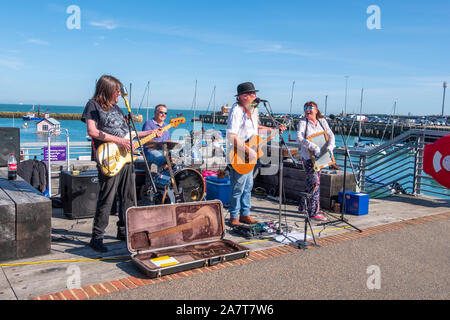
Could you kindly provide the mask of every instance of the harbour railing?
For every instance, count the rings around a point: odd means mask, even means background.
[[[380,145],[367,148],[354,148],[348,147],[347,168],[348,172],[354,171],[361,192],[370,194],[371,198],[379,198],[387,196],[393,193],[404,193],[416,195],[424,194],[444,198],[450,198],[450,190],[439,184],[430,176],[423,171],[424,148],[426,144],[434,142],[440,138],[448,135],[449,131],[425,130],[414,129],[403,133],[395,138]],[[337,164],[343,168],[345,152],[344,148],[336,148],[335,155]]]
[[[44,142],[24,142],[20,144],[21,154],[21,160],[35,159],[35,156],[37,160],[43,160],[45,147],[48,147],[48,143]],[[87,141],[81,142],[70,141],[67,149],[71,152],[65,156],[69,157],[72,160],[81,160],[91,158],[91,142]],[[52,142],[50,147],[67,147],[67,142]]]

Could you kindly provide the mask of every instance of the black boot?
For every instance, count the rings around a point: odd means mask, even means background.
[[[90,245],[91,249],[92,248],[96,251],[105,253],[109,251],[108,250],[107,248],[103,243],[103,239],[96,239],[92,238],[89,245]]]
[[[126,241],[126,232],[125,227],[118,227],[117,232],[117,239],[121,241]]]

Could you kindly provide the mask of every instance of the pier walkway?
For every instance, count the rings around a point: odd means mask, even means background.
[[[226,227],[226,238],[247,246],[252,252],[247,258],[151,280],[143,276],[131,263],[125,243],[115,239],[117,216],[111,216],[104,241],[110,250],[104,258],[88,246],[92,227],[92,218],[71,220],[64,216],[62,209],[53,208],[51,254],[0,264],[0,300],[43,299],[87,299],[96,297],[102,299],[231,299],[297,299],[334,298],[333,294],[320,296],[311,279],[305,284],[305,291],[301,290],[299,270],[293,270],[292,266],[299,268],[311,268],[318,265],[314,278],[327,280],[330,276],[333,268],[345,268],[344,261],[364,269],[357,277],[367,279],[368,275],[364,273],[368,266],[390,262],[388,267],[382,270],[382,278],[398,281],[388,285],[416,292],[384,297],[389,298],[439,298],[448,299],[448,285],[449,271],[447,263],[442,264],[443,259],[448,262],[448,246],[450,236],[446,230],[450,216],[450,200],[422,196],[418,197],[401,195],[380,199],[370,200],[369,214],[361,216],[346,216],[350,223],[361,229],[361,233],[343,223],[319,227],[315,222],[313,228],[321,248],[311,247],[304,251],[288,244],[283,244],[271,239],[246,239],[230,232],[230,227]],[[252,200],[252,215],[260,221],[279,221],[279,205],[277,200],[254,196]],[[402,274],[403,262],[417,260],[418,268],[424,271],[423,277],[420,281],[404,284],[393,278],[389,270],[395,270],[395,274]],[[304,219],[297,212],[296,204],[282,205],[282,222],[294,231],[302,232]],[[330,285],[344,287],[333,290],[344,290],[340,297],[359,299],[368,296],[359,296],[350,283],[351,274],[339,269],[340,279]],[[433,284],[442,283],[431,296],[421,285],[431,278]],[[70,289],[66,288],[74,276],[79,276],[80,288]],[[270,287],[281,273],[284,279],[274,288]],[[201,296],[191,295],[206,287],[210,289]],[[287,291],[282,289],[290,279],[294,281]],[[269,276],[266,287],[260,279]],[[227,222],[229,215],[225,209],[224,215]],[[167,287],[181,290],[167,291]],[[426,268],[437,263],[430,271]],[[432,261],[424,261],[419,257],[424,257]],[[395,262],[400,261],[396,271]],[[363,256],[356,252],[367,252]],[[252,282],[254,290],[248,288]],[[382,294],[374,297],[383,299]],[[224,278],[215,284],[217,278]],[[219,284],[227,282],[223,288]],[[368,252],[375,252],[372,257]],[[423,254],[415,256],[419,252]]]

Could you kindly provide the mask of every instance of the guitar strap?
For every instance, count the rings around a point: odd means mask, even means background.
[[[305,128],[305,140],[307,136],[307,134],[308,127],[309,121],[306,119],[308,118],[304,118],[306,123]],[[318,121],[323,130],[324,132],[325,130],[325,129],[320,120],[319,118]]]
[[[91,138],[91,161],[97,161],[97,157],[96,152],[97,151],[95,147],[94,140],[95,139]]]
[[[243,106],[237,105],[243,109],[243,120],[241,125],[241,129],[245,129],[246,121],[247,118],[248,120],[248,116],[246,111]],[[254,110],[253,110],[249,118],[252,124],[253,128],[255,128],[254,120],[253,118],[253,114]],[[248,138],[246,142],[248,142],[249,141],[251,137],[249,138]],[[257,132],[257,127],[256,130]]]

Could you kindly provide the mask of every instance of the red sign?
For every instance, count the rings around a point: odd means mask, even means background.
[[[434,178],[437,182],[446,187],[450,189],[450,135],[443,137],[433,143],[426,145],[424,149],[424,161],[423,168],[425,172]]]

